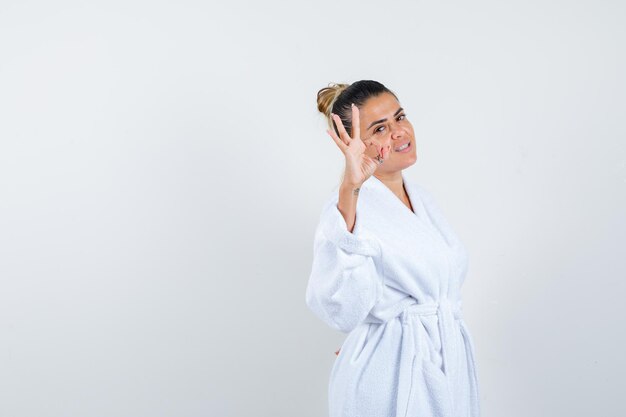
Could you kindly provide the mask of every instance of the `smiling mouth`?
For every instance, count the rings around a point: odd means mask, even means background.
[[[411,148],[412,144],[412,142],[410,141],[405,144],[397,148],[394,148],[395,153],[396,152],[401,152],[399,153],[405,152]]]

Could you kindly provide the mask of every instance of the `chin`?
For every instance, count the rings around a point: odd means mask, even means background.
[[[418,153],[414,152],[409,155],[407,155],[405,160],[402,162],[408,166],[414,165],[417,160],[417,154]]]
[[[401,170],[405,169],[415,164],[416,160],[417,160],[416,155],[412,155],[411,157],[408,157],[398,164],[398,169]]]

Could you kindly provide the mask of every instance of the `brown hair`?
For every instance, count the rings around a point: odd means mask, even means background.
[[[328,87],[321,88],[317,94],[317,106],[319,111],[326,117],[329,128],[333,129],[339,137],[339,131],[335,122],[332,120],[331,113],[337,114],[340,118],[349,135],[352,135],[352,115],[351,104],[353,103],[360,109],[369,98],[386,92],[392,94],[397,100],[397,96],[389,89],[379,82],[372,80],[361,80],[351,84],[335,83],[329,83]]]

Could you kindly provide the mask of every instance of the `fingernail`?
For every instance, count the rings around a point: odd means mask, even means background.
[[[354,107],[354,103],[351,103],[351,107]]]

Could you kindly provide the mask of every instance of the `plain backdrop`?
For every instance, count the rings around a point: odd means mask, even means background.
[[[415,129],[419,161],[405,171],[408,177],[431,191],[470,253],[470,266],[463,290],[465,318],[474,338],[484,417],[626,415],[622,384],[625,372],[626,218],[626,5],[618,1],[293,1],[0,1],[0,417],[109,417],[212,416],[326,417],[329,372],[345,335],[325,326],[305,306],[305,290],[311,267],[313,234],[323,203],[340,180],[344,161],[316,107],[316,92],[330,83],[379,80],[397,94]]]

